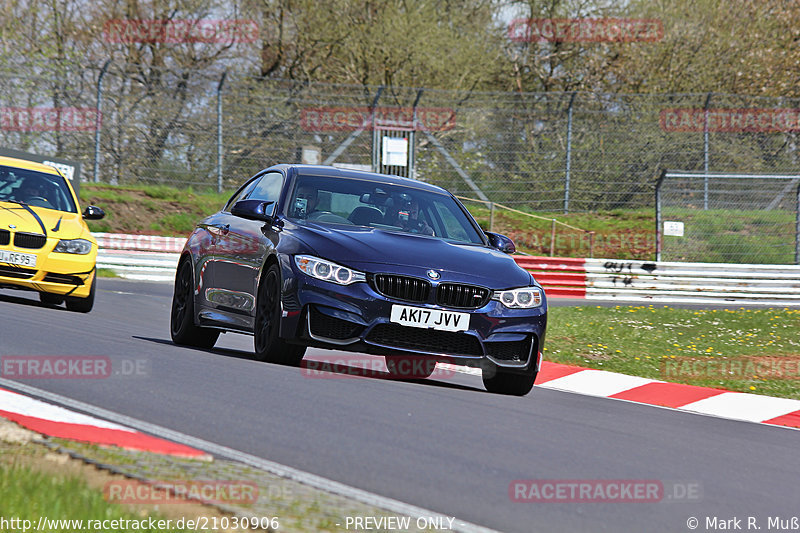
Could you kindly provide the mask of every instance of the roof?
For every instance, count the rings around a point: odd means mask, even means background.
[[[432,192],[449,194],[446,190],[438,186],[430,184],[414,179],[393,175],[327,166],[319,165],[289,164],[280,164],[269,168],[276,170],[283,170],[304,176],[348,178],[366,180],[415,188]]]
[[[50,166],[27,160],[8,157],[0,156],[0,166],[7,166],[42,172],[56,175],[60,175],[56,169]]]

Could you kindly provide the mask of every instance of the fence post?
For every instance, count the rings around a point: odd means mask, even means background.
[[[104,64],[98,77],[97,90],[96,118],[95,129],[95,145],[94,158],[93,179],[95,183],[99,183],[99,168],[100,146],[101,130],[102,124],[101,119],[102,111],[103,79],[111,62],[110,58]]]
[[[661,188],[664,180],[667,174],[667,170],[664,169],[657,180],[655,190],[655,202],[656,246],[656,261],[658,262],[662,260],[662,237],[663,239],[661,228],[662,211],[661,200]]]
[[[424,89],[420,88],[417,92],[415,100],[413,104],[412,125],[411,131],[409,137],[408,168],[407,176],[410,178],[415,179],[417,174],[415,169],[416,157],[416,151],[415,147],[416,143],[417,121],[418,123],[417,108],[423,93]]]
[[[490,214],[489,227],[489,231],[493,232],[495,209],[495,204],[494,202],[490,202]]]
[[[796,218],[795,225],[796,223],[795,234],[795,264],[800,266],[800,185],[798,185],[796,195]]]
[[[704,108],[704,210],[708,210],[708,204],[709,182],[708,174],[709,170],[709,139],[708,124],[709,106],[713,93],[709,92],[705,101]]]
[[[552,219],[551,236],[550,256],[553,257],[554,255],[555,246],[556,228],[556,219]]]
[[[569,206],[571,163],[571,146],[572,128],[573,106],[577,92],[573,92],[570,98],[568,109],[567,136],[566,145],[566,158],[565,179],[564,202],[564,214],[568,214],[569,210]]]
[[[379,137],[378,131],[375,126],[375,113],[377,105],[385,86],[380,85],[370,108],[370,129],[372,136],[372,172],[379,172],[381,161],[381,155],[380,150],[382,141]]]
[[[222,127],[222,90],[227,74],[227,70],[222,75],[217,88],[217,172],[217,192],[221,194],[223,187],[223,150]]]

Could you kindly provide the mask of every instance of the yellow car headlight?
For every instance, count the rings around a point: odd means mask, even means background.
[[[83,239],[63,239],[58,242],[53,251],[59,253],[65,253],[83,255],[89,254],[92,248],[92,244],[90,241]]]

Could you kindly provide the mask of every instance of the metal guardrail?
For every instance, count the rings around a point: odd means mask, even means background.
[[[594,259],[586,259],[586,299],[614,299],[643,302],[677,302],[754,304],[784,306],[800,306],[800,266],[784,265],[761,265],[716,263],[650,262]]]
[[[180,253],[169,253],[105,249],[101,248],[98,253],[97,262],[97,267],[112,270],[117,276],[129,279],[148,281],[174,281],[178,261],[180,257]]]
[[[800,306],[800,266],[786,265],[753,265],[718,263],[651,262],[610,259],[560,258],[535,256],[513,256],[519,265],[531,272],[544,287],[548,296],[579,298],[590,300],[618,300],[622,302],[677,303],[681,302],[747,305]],[[101,246],[96,266],[113,270],[119,276],[130,279],[156,281],[173,281],[184,239],[143,235],[119,235],[97,233],[96,237]]]

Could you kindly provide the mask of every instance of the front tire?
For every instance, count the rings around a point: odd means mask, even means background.
[[[483,368],[482,375],[482,380],[487,391],[492,393],[516,396],[526,396],[532,389],[539,371],[532,369],[527,369],[522,373],[513,373],[495,365]]]
[[[273,263],[267,270],[259,286],[256,307],[256,313],[254,329],[254,346],[255,358],[259,361],[294,366],[299,366],[306,351],[306,346],[292,345],[287,343],[279,337],[279,330],[281,314],[280,295],[280,274],[279,267]]]
[[[95,273],[91,286],[89,296],[85,298],[73,297],[66,297],[65,300],[67,309],[75,312],[87,313],[92,310],[95,298],[97,276]],[[40,299],[45,295],[41,294]]]
[[[220,331],[196,326],[194,322],[194,283],[191,262],[187,259],[180,264],[177,272],[171,309],[170,332],[174,344],[211,349],[219,337]]]

